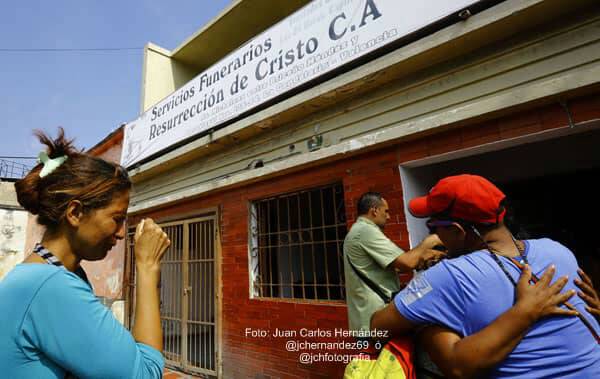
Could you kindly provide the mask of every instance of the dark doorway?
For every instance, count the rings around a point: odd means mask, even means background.
[[[600,288],[600,225],[596,217],[600,216],[600,192],[595,181],[600,177],[600,169],[596,168],[583,171],[518,180],[499,184],[509,199],[509,205],[513,214],[516,228],[521,228],[522,238],[538,238],[547,237],[557,241],[569,248],[576,256],[580,266],[592,279],[596,290]]]
[[[597,228],[600,211],[600,192],[595,180],[600,177],[600,129],[596,127],[591,129],[575,131],[571,134],[552,137],[518,144],[513,142],[497,150],[478,152],[453,159],[442,156],[438,162],[416,166],[406,165],[401,170],[405,199],[426,193],[438,180],[446,176],[467,173],[481,175],[491,180],[507,195],[510,207],[514,210],[514,220],[533,238],[548,237],[561,243],[574,252],[581,268],[592,278],[596,289],[600,289],[600,232]],[[427,233],[422,220],[412,218],[407,213],[407,221],[413,244],[418,243]]]

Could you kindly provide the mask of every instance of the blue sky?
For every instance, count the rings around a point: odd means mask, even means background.
[[[81,148],[91,148],[122,123],[136,118],[139,111],[141,74],[143,58],[142,50],[129,51],[101,52],[0,52],[0,107],[1,121],[0,156],[36,156],[42,147],[32,135],[32,129],[40,129],[55,134],[58,126],[63,126],[68,136],[76,138],[76,145]],[[171,50],[230,5],[231,0],[187,0],[171,1],[149,0],[102,1],[96,0],[56,0],[52,1],[4,1],[0,14],[0,49],[23,49],[143,47],[148,41]]]

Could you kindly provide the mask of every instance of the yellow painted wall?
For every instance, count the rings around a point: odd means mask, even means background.
[[[156,45],[150,43],[145,46],[142,77],[141,100],[141,114],[152,106],[191,80],[197,75],[196,71],[171,58],[171,52]]]

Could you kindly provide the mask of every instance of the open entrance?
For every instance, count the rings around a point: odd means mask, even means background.
[[[511,202],[516,221],[523,234],[522,238],[538,238],[547,237],[562,243],[574,252],[580,265],[594,281],[595,288],[600,288],[600,241],[597,237],[598,227],[594,221],[600,210],[600,197],[598,197],[598,185],[596,181],[600,176],[600,167],[563,174],[520,180],[502,185]]]
[[[574,252],[580,265],[592,279],[596,288],[600,288],[600,241],[597,237],[596,219],[600,212],[600,197],[596,180],[600,177],[600,130],[595,126],[576,133],[577,129],[572,129],[568,135],[544,134],[534,140],[516,139],[489,146],[408,163],[400,167],[405,204],[413,197],[423,195],[440,179],[446,176],[467,173],[484,176],[499,186],[507,196],[515,221],[513,229],[520,229],[522,238],[535,238],[548,237],[561,243]],[[412,217],[405,209],[411,243],[414,247],[427,233],[423,221]]]

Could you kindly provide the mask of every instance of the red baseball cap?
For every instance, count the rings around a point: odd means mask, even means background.
[[[428,195],[412,199],[409,203],[409,210],[412,215],[420,218],[441,215],[450,218],[484,224],[496,224],[503,220],[506,212],[501,203],[507,196],[488,180],[480,176],[475,175],[463,174],[464,175],[450,176],[442,179],[430,190]]]

